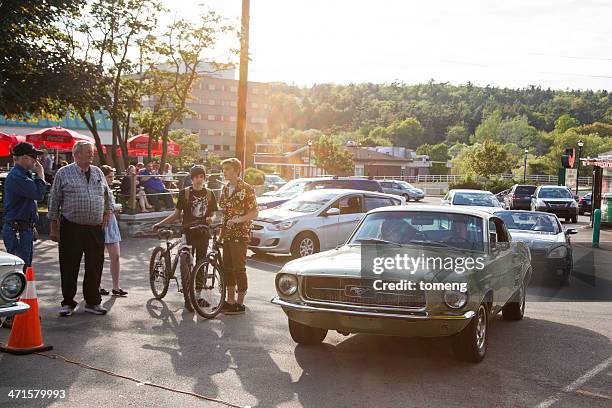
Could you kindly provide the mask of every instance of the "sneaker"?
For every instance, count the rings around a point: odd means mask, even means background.
[[[84,310],[86,312],[98,315],[104,315],[107,313],[107,309],[100,305],[85,305]]]
[[[123,290],[124,289],[118,288],[120,289],[113,289],[112,291],[112,295],[115,296],[120,296],[122,297],[127,296],[128,292]]]
[[[99,294],[102,295],[109,295],[109,291],[103,288],[99,288]]]
[[[62,316],[67,317],[72,315],[74,308],[73,308],[68,305],[62,305],[59,311],[59,315]]]
[[[224,312],[224,314],[231,315],[244,314],[246,310],[245,306],[237,303],[233,303],[235,304],[229,306],[232,308]]]
[[[230,304],[226,302],[225,301],[221,308],[220,312],[223,313],[225,313],[229,311],[233,310],[234,304]]]

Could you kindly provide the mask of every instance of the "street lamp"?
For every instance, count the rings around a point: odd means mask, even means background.
[[[311,177],[311,149],[313,144],[312,140],[308,140],[307,144],[308,146],[308,153],[309,157],[308,164],[308,176]]]
[[[208,155],[209,151],[207,147],[204,151],[204,161],[205,165],[208,165]]]
[[[581,139],[577,142],[579,150],[577,160],[577,164],[576,169],[577,167],[576,180],[576,195],[578,195],[579,181],[578,183],[579,177],[580,160],[582,149],[582,148],[584,145],[584,141]]]
[[[526,184],[526,174],[527,158],[529,151],[526,147],[524,150],[524,184]]]

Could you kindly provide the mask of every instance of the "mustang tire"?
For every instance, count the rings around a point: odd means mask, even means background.
[[[458,359],[475,363],[481,362],[485,358],[488,341],[488,309],[484,303],[478,307],[476,314],[468,325],[459,333],[453,337],[453,351]]]
[[[525,306],[526,290],[524,281],[515,295],[511,301],[506,304],[502,310],[503,319],[512,321],[521,320],[524,315]]]
[[[320,344],[325,338],[327,334],[328,330],[324,329],[307,326],[289,319],[288,322],[289,326],[289,330],[292,338],[295,342],[299,344],[312,345]]]

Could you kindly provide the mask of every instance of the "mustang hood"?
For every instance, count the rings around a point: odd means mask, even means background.
[[[385,270],[381,275],[372,272],[372,265],[366,268],[365,262],[372,262],[376,256],[375,253],[364,255],[360,246],[344,246],[340,248],[327,251],[294,260],[286,264],[280,272],[296,274],[304,276],[317,275],[356,277],[372,279],[395,280],[429,281],[438,280],[447,281],[462,280],[462,276],[470,275],[471,271],[466,271],[456,274],[454,270],[445,270],[437,268],[420,267],[415,270],[408,269]],[[410,259],[427,258],[455,259],[470,256],[474,258],[483,257],[483,263],[486,263],[486,254],[471,253],[456,251],[450,251],[446,248],[415,247],[411,249],[404,247],[398,249],[401,254],[408,254]],[[387,257],[394,251],[390,247],[391,251],[381,256]]]

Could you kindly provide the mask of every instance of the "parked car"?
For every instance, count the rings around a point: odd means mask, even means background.
[[[589,193],[584,195],[584,196],[579,198],[578,202],[579,212],[580,215],[583,215],[592,211],[592,193]]]
[[[533,194],[531,202],[531,211],[539,211],[552,213],[556,215],[560,218],[565,218],[566,222],[577,223],[578,217],[578,206],[572,192],[566,186],[539,186]]]
[[[5,318],[26,312],[30,306],[18,300],[26,287],[26,279],[23,270],[24,263],[20,258],[2,251],[0,251],[0,319],[4,320]]]
[[[417,206],[382,207],[369,212],[362,220],[345,245],[335,250],[324,252],[289,262],[278,273],[275,280],[277,295],[271,302],[282,307],[288,317],[289,331],[294,341],[303,344],[316,344],[323,341],[329,330],[335,330],[343,334],[360,333],[417,337],[435,337],[452,336],[454,351],[459,358],[478,363],[486,356],[489,334],[489,325],[495,315],[501,310],[505,320],[520,320],[524,315],[525,291],[531,276],[530,254],[526,245],[522,243],[510,245],[511,238],[502,220],[493,214],[463,207]],[[401,282],[408,279],[414,282],[438,283],[461,282],[466,284],[468,290],[420,290],[407,290],[380,289],[378,280],[363,274],[364,259],[362,253],[370,243],[380,244],[380,248],[396,248],[412,258],[447,257],[453,260],[473,256],[483,260],[482,268],[473,268],[462,273],[453,273],[441,269],[419,268],[408,271],[394,269],[386,273],[388,282]],[[386,235],[388,225],[398,229],[396,234]]]
[[[504,207],[506,206],[505,203],[506,198],[508,194],[509,194],[511,189],[506,189],[495,194],[495,196],[502,205]]]
[[[442,200],[442,205],[459,206],[467,206],[476,208],[480,210],[491,211],[496,211],[504,207],[492,192],[482,190],[460,189],[451,189]]]
[[[290,253],[295,257],[307,256],[317,252],[333,248],[340,244],[344,243],[359,221],[367,211],[378,207],[398,205],[405,203],[403,198],[382,193],[340,189],[309,190],[275,208],[260,211],[257,219],[252,222],[252,233],[249,248],[257,253]]]
[[[425,196],[423,190],[417,188],[413,186],[409,183],[405,181],[395,180],[379,180],[380,183],[385,193],[392,194],[404,197],[408,201],[412,200],[417,201],[422,200]]]
[[[292,180],[276,191],[266,193],[261,197],[257,198],[258,209],[262,210],[276,207],[306,191],[318,189],[329,189],[334,188],[349,189],[367,191],[374,191],[383,193],[383,189],[377,180],[360,177],[332,177],[303,178]]]
[[[551,276],[565,286],[570,284],[573,266],[572,246],[570,240],[570,235],[578,233],[576,229],[572,228],[563,229],[561,223],[556,215],[548,213],[525,211],[499,211],[494,214],[504,221],[514,241],[524,242],[530,247],[532,272],[544,276]]]
[[[276,174],[265,174],[264,187],[266,192],[269,191],[275,191],[287,183],[287,181],[283,179],[283,178]]]
[[[515,184],[510,190],[505,199],[505,208],[509,210],[531,210],[531,200],[532,196],[537,188],[537,186],[533,185],[525,185]]]

